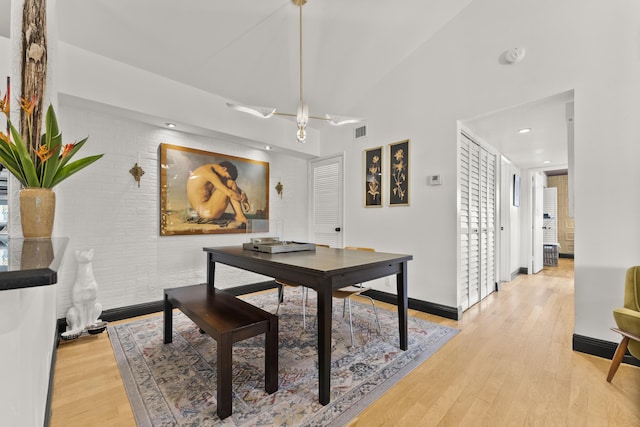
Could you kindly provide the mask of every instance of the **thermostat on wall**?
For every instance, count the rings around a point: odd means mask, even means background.
[[[428,185],[441,185],[442,183],[441,179],[441,175],[431,175],[429,176],[428,177]]]

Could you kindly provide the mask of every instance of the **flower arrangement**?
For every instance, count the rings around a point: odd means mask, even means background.
[[[52,188],[72,175],[88,166],[101,158],[103,154],[95,155],[69,162],[71,159],[86,142],[88,137],[76,143],[63,145],[62,140],[53,106],[48,107],[45,118],[45,131],[40,139],[34,137],[30,130],[28,135],[22,136],[11,122],[8,91],[0,102],[0,109],[7,119],[7,133],[0,131],[0,163],[6,167],[20,182],[26,188]],[[36,101],[35,97],[29,100],[23,98],[19,104],[26,115],[29,130],[31,127],[32,116]]]

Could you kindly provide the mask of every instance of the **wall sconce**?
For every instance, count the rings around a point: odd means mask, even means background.
[[[282,200],[283,184],[279,181],[275,187],[275,189],[277,193],[280,197]]]
[[[139,166],[137,162],[136,162],[134,166],[129,171],[129,173],[133,176],[135,180],[138,184],[138,188],[140,188],[140,180],[141,178],[144,174],[145,173],[143,169]]]

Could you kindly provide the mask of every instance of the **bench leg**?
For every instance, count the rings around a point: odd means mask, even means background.
[[[169,302],[166,292],[164,295],[164,343],[167,344],[172,342],[172,331],[173,309],[173,305]]]
[[[223,334],[217,342],[217,413],[221,420],[232,414],[232,347],[233,343],[231,333]]]
[[[274,317],[270,319],[269,325],[269,329],[266,333],[265,344],[265,391],[270,394],[276,392],[278,389],[278,318],[274,316]]]

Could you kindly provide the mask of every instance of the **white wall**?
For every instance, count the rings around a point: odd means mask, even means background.
[[[560,2],[549,0],[475,0],[446,27],[382,80],[352,110],[369,119],[369,138],[354,144],[348,130],[330,130],[322,135],[327,153],[345,150],[348,182],[345,226],[348,230],[348,244],[375,245],[381,250],[413,253],[415,260],[409,263],[409,297],[457,307],[456,242],[457,199],[456,180],[456,120],[524,103],[575,88],[576,333],[612,341],[619,340],[608,330],[613,323],[611,310],[622,303],[624,270],[640,257],[638,213],[640,170],[635,163],[640,152],[635,125],[640,114],[640,70],[637,31],[640,18],[640,3],[629,0],[614,2],[568,0]],[[411,138],[411,206],[403,208],[362,209],[362,149],[394,142],[405,138]],[[500,64],[500,54],[514,46],[523,46],[528,50],[525,60],[515,65]],[[443,186],[430,187],[425,184],[426,175],[440,173],[443,177]],[[610,182],[623,183],[613,187]]]
[[[99,290],[98,300],[105,309],[161,300],[163,288],[206,282],[205,246],[236,245],[244,242],[247,237],[243,234],[217,235],[159,236],[159,176],[158,147],[161,142],[270,162],[270,218],[283,220],[287,238],[304,240],[307,232],[306,176],[308,163],[301,159],[157,127],[89,109],[66,105],[62,102],[58,120],[66,143],[89,136],[89,140],[79,153],[79,157],[105,152],[102,159],[56,187],[57,204],[54,235],[70,237],[65,261],[58,277],[58,317],[64,317],[71,304],[71,293],[76,273],[75,250],[95,248],[93,267]],[[221,287],[235,286],[269,279],[239,270],[221,266],[216,269],[217,285]],[[129,172],[138,159],[144,171],[139,188]],[[273,188],[281,176],[284,187],[283,198],[279,198]]]
[[[502,223],[508,230],[508,256],[509,258],[507,271],[509,275],[509,279],[512,274],[518,272],[520,268],[526,266],[522,258],[520,245],[521,239],[521,220],[523,216],[521,213],[521,206],[514,206],[513,202],[514,186],[514,175],[518,175],[522,179],[522,171],[512,163],[503,162],[501,167],[505,168],[503,175],[504,178],[503,183],[506,191],[502,193],[506,199],[502,206],[506,206],[506,213]],[[520,192],[522,198],[522,190]],[[520,185],[522,186],[522,180]]]
[[[11,76],[11,65],[10,61],[0,61],[0,82],[2,83],[0,86],[2,95],[3,97],[6,90],[6,76]],[[10,40],[4,37],[0,37],[0,57],[5,58],[10,58],[12,54],[11,55],[11,51]]]

